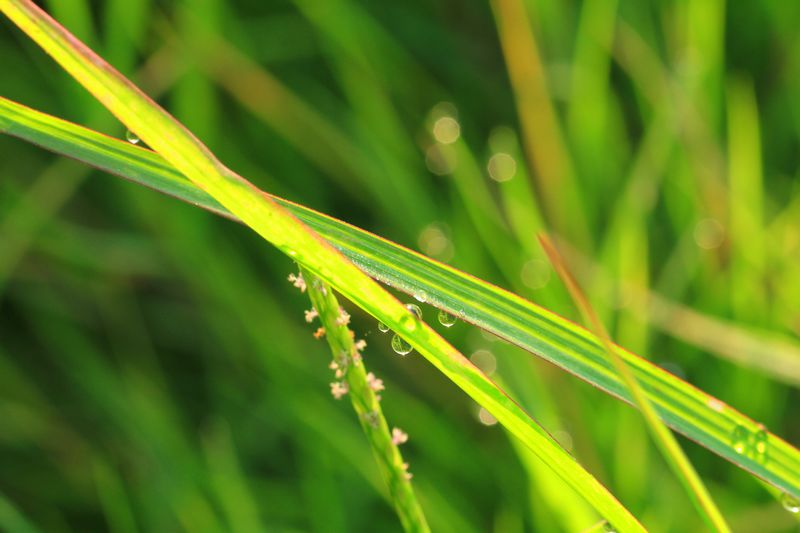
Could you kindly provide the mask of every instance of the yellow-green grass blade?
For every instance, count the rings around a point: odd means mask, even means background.
[[[654,440],[676,475],[684,485],[687,492],[700,513],[712,530],[730,533],[730,529],[698,474],[673,435],[658,417],[652,405],[629,368],[616,351],[608,333],[575,279],[569,271],[560,254],[545,234],[540,234],[539,239],[553,266],[569,292],[575,304],[579,309],[584,321],[588,323],[594,333],[601,341],[609,359],[626,386],[643,417]]]
[[[622,505],[517,404],[437,333],[337,250],[270,197],[223,165],[209,150],[184,127],[108,64],[29,0],[1,0],[0,9],[130,129],[191,181],[269,242],[336,289],[347,298],[394,330],[448,378],[489,411],[508,429],[620,530],[643,531],[642,526]]]
[[[521,0],[492,0],[490,3],[494,14],[499,38],[515,99],[523,135],[523,147],[531,167],[531,174],[537,178],[545,213],[550,216],[552,225],[561,233],[581,242],[587,242],[589,233],[580,189],[577,185],[572,161],[562,137],[561,127],[547,84],[547,78],[538,43],[530,25],[526,4]]]
[[[410,294],[425,294],[428,302],[545,359],[618,398],[631,402],[627,389],[610,366],[600,341],[584,329],[516,295],[363,230],[291,202],[273,197],[342,252],[370,276]],[[762,431],[761,426],[718,400],[634,354],[617,347],[620,354],[630,367],[663,421],[675,430],[785,492],[800,496],[800,451],[776,436]],[[150,151],[53,117],[0,98],[0,130],[46,148],[232,219],[236,218],[212,198],[184,178],[160,156]],[[745,449],[737,451],[738,437],[744,430],[748,436]]]

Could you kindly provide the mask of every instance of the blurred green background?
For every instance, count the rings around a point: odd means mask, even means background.
[[[617,341],[754,418],[796,446],[800,443],[800,190],[797,179],[800,124],[800,2],[590,0],[585,2],[548,0],[358,2],[345,0],[151,2],[147,0],[51,0],[44,4],[55,17],[176,115],[227,164],[264,189],[352,223],[505,287],[572,319],[578,315],[534,241],[543,226],[562,237],[572,265]],[[12,531],[396,531],[400,529],[351,406],[329,396],[328,350],[302,318],[310,303],[286,282],[292,263],[244,228],[8,137],[0,137],[0,529]],[[453,385],[418,357],[396,357],[374,321],[349,306],[356,334],[368,341],[365,364],[386,382],[383,404],[388,420],[411,435],[403,449],[433,531],[582,531],[600,520]],[[561,371],[461,322],[444,335],[508,390],[652,531],[695,531],[702,526],[687,497],[652,445],[638,413]],[[124,129],[6,19],[0,25],[0,95],[121,138]],[[750,476],[692,443],[681,441],[735,531],[793,531],[798,522]],[[435,309],[423,306],[424,318],[435,323]]]

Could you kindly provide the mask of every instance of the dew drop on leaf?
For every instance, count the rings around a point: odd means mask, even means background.
[[[377,326],[380,332],[384,333],[388,332],[390,328],[385,324],[379,321]]]
[[[422,313],[421,309],[418,305],[410,303],[406,304],[406,308],[411,312],[415,314],[418,318],[422,319]]]
[[[734,429],[731,435],[731,444],[736,453],[741,454],[745,453],[749,445],[750,433],[743,425],[737,425]]]
[[[800,513],[800,499],[788,493],[784,493],[781,497],[781,503],[786,510],[790,512],[795,514]]]
[[[408,354],[413,350],[412,346],[408,343],[401,337],[399,335],[395,334],[392,339],[391,344],[393,350],[399,355],[404,356]]]
[[[409,313],[403,315],[400,319],[400,326],[407,332],[411,332],[416,330],[418,321],[422,318],[422,312],[418,305],[412,304],[406,304],[405,306]]]
[[[442,325],[449,328],[455,324],[458,319],[453,315],[444,310],[440,310],[438,314],[438,320],[440,323]]]
[[[410,314],[406,314],[400,318],[400,324],[403,330],[410,332],[415,331],[417,326],[417,319],[414,315],[409,313]]]
[[[137,144],[140,142],[140,138],[134,133],[130,130],[127,130],[125,134],[126,140],[132,144]]]
[[[761,427],[754,435],[753,438],[754,450],[757,460],[761,461],[765,461],[767,457],[768,445],[768,434],[765,428]]]

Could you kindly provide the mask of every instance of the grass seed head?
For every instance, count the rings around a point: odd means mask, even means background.
[[[304,315],[306,323],[311,323],[313,320],[319,316],[317,310],[313,308],[312,309],[304,311]]]
[[[306,283],[301,274],[297,274],[291,273],[287,279],[292,283],[294,287],[298,288],[301,292],[305,292],[307,288]]]
[[[395,445],[399,445],[403,444],[408,441],[408,434],[402,430],[396,427],[392,428],[392,443]]]
[[[345,382],[341,382],[337,381],[337,382],[330,383],[331,391],[332,396],[337,400],[341,399],[341,397],[347,394],[349,389],[347,384]]]

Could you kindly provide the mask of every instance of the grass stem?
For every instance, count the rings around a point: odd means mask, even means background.
[[[353,332],[347,325],[346,315],[339,304],[333,290],[307,269],[300,269],[309,297],[324,329],[324,334],[332,353],[333,359],[331,366],[341,380],[332,384],[332,393],[339,394],[346,391],[372,449],[382,475],[387,483],[392,502],[405,530],[411,532],[428,532],[429,528],[423,512],[416,498],[405,462],[390,430],[380,405],[379,391],[383,386],[375,386],[375,376],[366,371],[361,355],[361,348],[355,340]]]
[[[629,367],[615,349],[608,333],[575,279],[569,271],[564,260],[550,240],[545,234],[540,234],[539,239],[553,266],[565,285],[585,321],[593,332],[600,340],[612,364],[626,385],[636,405],[639,409],[654,440],[670,466],[684,486],[691,499],[706,522],[714,531],[729,532],[730,529],[693,466],[686,456],[672,433],[661,421],[652,404],[645,394]]]

